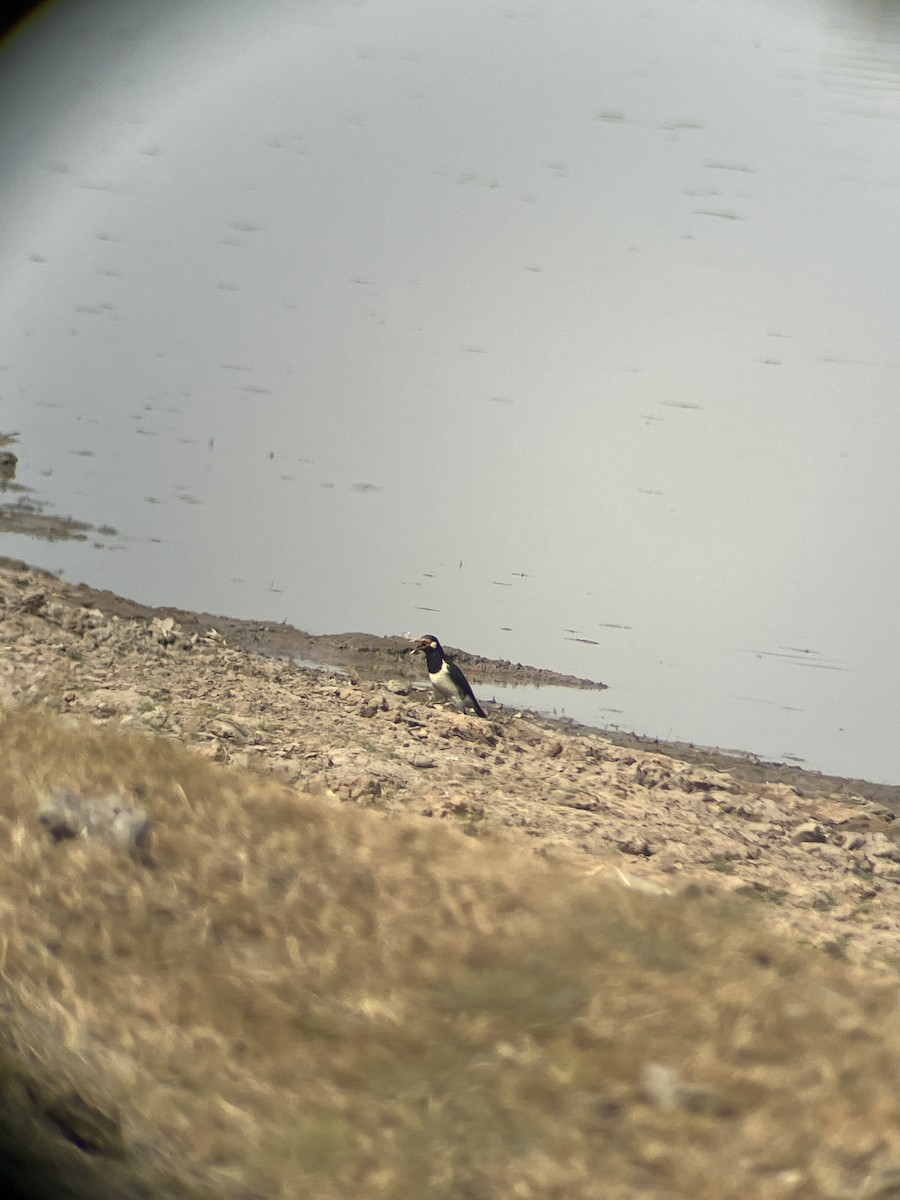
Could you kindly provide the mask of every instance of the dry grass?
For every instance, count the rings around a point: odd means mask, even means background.
[[[502,841],[476,841],[437,822],[398,820],[331,806],[257,777],[216,768],[161,740],[69,727],[31,712],[0,717],[0,944],[5,1122],[68,1175],[68,1195],[318,1198],[614,1200],[640,1196],[710,1198],[863,1196],[869,1171],[900,1160],[900,1045],[896,988],[764,933],[756,906],[726,910],[701,897],[652,897],[614,888],[515,851]],[[156,823],[151,866],[81,840],[52,845],[35,820],[37,794],[52,785],[135,796]],[[698,1088],[684,1106],[654,1106],[641,1093],[641,1068],[664,1063]]]

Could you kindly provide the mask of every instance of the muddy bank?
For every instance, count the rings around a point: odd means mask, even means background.
[[[375,682],[392,678],[423,684],[422,659],[410,655],[407,639],[359,633],[312,635],[284,623],[246,620],[170,607],[153,607],[88,585],[64,583],[52,574],[21,561],[0,556],[0,572],[21,574],[55,595],[64,592],[69,602],[117,618],[146,622],[171,618],[185,631],[202,637],[215,630],[232,645],[249,652],[336,668],[354,679]],[[782,782],[809,796],[824,791],[835,794],[864,796],[900,812],[900,786],[876,784],[865,780],[833,776],[786,764],[763,760],[749,753],[740,755],[684,742],[666,741],[625,731],[603,729],[603,737],[616,746],[662,752],[688,763],[726,771],[749,784]],[[606,684],[503,660],[492,660],[448,646],[473,683],[552,685],[602,690]],[[538,723],[575,733],[592,731],[565,718],[556,720],[530,713]]]
[[[239,619],[217,614],[193,612],[173,607],[152,607],[85,584],[71,585],[70,593],[78,603],[112,616],[143,620],[172,617],[186,630],[203,634],[214,628],[232,644],[255,652],[335,667],[364,679],[373,680],[395,677],[422,679],[421,661],[410,657],[410,641],[402,637],[380,636],[358,632],[312,635],[285,623]],[[604,690],[604,683],[510,661],[490,659],[447,645],[447,650],[465,669],[471,680],[505,684],[555,685],[583,689]],[[0,567],[22,571],[29,570],[53,587],[61,583],[56,577],[19,561],[0,557]]]

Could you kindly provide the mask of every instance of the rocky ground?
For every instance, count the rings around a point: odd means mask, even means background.
[[[318,641],[318,656],[341,661],[348,674],[315,670],[272,655],[297,648],[304,635],[278,627],[151,610],[4,560],[0,563],[0,704],[46,705],[68,717],[178,739],[198,755],[268,773],[342,803],[454,821],[474,836],[497,834],[530,840],[536,852],[567,857],[586,873],[608,876],[623,886],[666,893],[690,888],[755,897],[766,922],[841,957],[894,970],[900,965],[900,823],[895,824],[898,789],[837,780],[774,765],[730,761],[684,747],[662,747],[634,738],[626,745],[599,732],[563,726],[530,715],[495,709],[486,721],[444,710],[432,703],[421,659],[360,635]],[[492,677],[521,669],[506,663]]]

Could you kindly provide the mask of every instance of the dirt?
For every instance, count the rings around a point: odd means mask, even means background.
[[[900,963],[900,789],[825,777],[812,772],[572,726],[497,707],[485,721],[441,708],[432,699],[421,656],[410,656],[407,643],[355,634],[320,638],[278,625],[151,608],[0,559],[0,703],[46,706],[68,718],[175,739],[200,756],[276,776],[291,786],[346,804],[455,822],[475,837],[498,830],[529,843],[537,853],[565,858],[590,875],[605,875],[623,886],[665,895],[690,889],[713,893],[738,892],[757,899],[766,922],[839,957],[895,970]],[[548,680],[518,664],[490,663],[459,654],[472,678]],[[311,669],[279,654],[329,662],[347,673]]]

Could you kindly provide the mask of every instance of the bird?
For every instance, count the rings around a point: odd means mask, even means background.
[[[462,671],[456,663],[446,657],[444,650],[437,638],[432,635],[424,635],[415,642],[412,652],[422,651],[425,655],[430,681],[437,695],[441,698],[453,700],[460,710],[472,709],[477,717],[486,718],[485,713],[474,695],[470,685]]]

